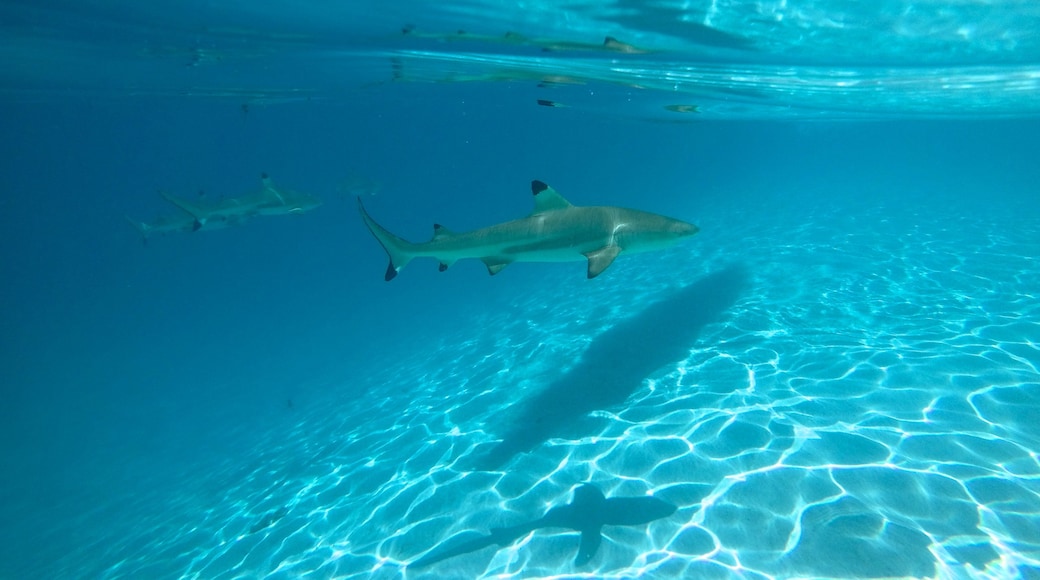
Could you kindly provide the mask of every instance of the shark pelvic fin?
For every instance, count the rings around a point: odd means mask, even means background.
[[[591,279],[597,276],[605,270],[611,264],[621,251],[621,248],[617,245],[612,243],[602,248],[585,254],[588,259],[588,267],[587,278]]]
[[[494,257],[481,259],[487,267],[489,274],[490,275],[494,276],[512,262]]]
[[[444,272],[445,271],[451,266],[455,263],[456,260],[451,260],[449,261],[443,261],[439,263],[439,267],[438,268],[440,272]]]
[[[531,185],[533,194],[535,198],[535,208],[531,215],[539,214],[544,212],[569,208],[574,206],[554,189],[543,182],[534,179]]]

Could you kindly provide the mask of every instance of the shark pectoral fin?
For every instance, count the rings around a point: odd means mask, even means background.
[[[601,525],[583,529],[581,535],[579,548],[574,562],[575,566],[582,566],[588,563],[596,554],[601,544],[602,539],[601,532]]]
[[[543,182],[534,179],[531,185],[533,194],[535,197],[535,208],[531,215],[533,215],[545,212],[573,207],[574,206],[555,190]]]
[[[482,260],[487,267],[490,275],[495,275],[511,263],[511,261],[500,259],[502,258],[491,257],[487,258],[483,258]]]
[[[591,279],[597,276],[605,270],[611,264],[621,251],[621,247],[613,243],[600,249],[584,254],[588,259],[588,270],[587,277]]]

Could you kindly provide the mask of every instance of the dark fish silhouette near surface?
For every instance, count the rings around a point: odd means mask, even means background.
[[[443,549],[436,548],[429,554],[410,564],[409,568],[426,567],[446,559],[492,546],[507,546],[534,530],[542,528],[569,528],[581,532],[579,548],[574,562],[577,567],[586,564],[596,555],[602,540],[601,530],[604,525],[639,525],[670,516],[677,510],[676,506],[655,497],[618,497],[606,498],[595,485],[583,484],[575,490],[573,503],[553,508],[540,519],[514,526],[502,528],[492,528],[490,534],[462,541]]]
[[[266,513],[260,516],[250,529],[248,533],[252,534],[264,530],[274,525],[290,512],[288,507],[282,507]]]

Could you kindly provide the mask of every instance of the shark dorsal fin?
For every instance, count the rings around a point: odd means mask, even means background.
[[[574,206],[555,190],[543,182],[536,180],[531,183],[533,196],[535,197],[535,208],[531,215],[557,210],[573,207]]]
[[[435,223],[433,227],[433,240],[436,240],[455,235],[454,232],[440,224]]]

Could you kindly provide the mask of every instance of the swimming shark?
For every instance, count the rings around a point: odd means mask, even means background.
[[[501,35],[493,35],[472,33],[462,30],[447,33],[427,32],[416,31],[414,25],[405,25],[401,30],[401,34],[414,38],[422,38],[440,41],[454,41],[458,40],[475,41],[485,43],[535,47],[547,52],[568,51],[587,51],[630,54],[646,54],[653,51],[623,42],[611,36],[605,36],[603,41],[599,43],[561,39],[529,37],[521,34],[509,31]]]
[[[392,280],[413,258],[432,257],[440,262],[440,271],[444,271],[459,259],[476,258],[484,262],[490,274],[495,275],[512,262],[550,262],[588,260],[587,277],[591,279],[602,273],[622,251],[633,253],[666,248],[700,231],[695,225],[649,212],[609,206],[589,207],[574,206],[556,191],[543,182],[535,180],[531,185],[536,204],[533,213],[527,217],[464,233],[455,233],[435,223],[433,239],[424,243],[412,243],[399,238],[370,218],[359,196],[358,205],[363,221],[388,254],[389,264],[385,274],[385,281]]]
[[[490,534],[460,542],[451,547],[440,550],[434,548],[432,552],[408,565],[409,569],[429,566],[446,559],[492,546],[504,547],[513,543],[518,539],[540,528],[567,528],[581,532],[579,547],[574,563],[576,567],[585,565],[596,555],[602,540],[601,530],[604,525],[640,525],[672,515],[677,510],[676,506],[656,497],[618,497],[606,498],[595,485],[583,484],[575,489],[573,502],[564,506],[552,508],[540,519],[510,527],[492,528]]]
[[[262,215],[281,215],[302,213],[321,205],[321,200],[312,195],[277,188],[265,173],[261,177],[262,186],[259,191],[236,197],[222,199],[217,202],[191,202],[164,192],[160,192],[164,198],[193,217],[192,230],[209,229],[223,225],[233,225],[250,218]]]
[[[128,222],[135,227],[141,235],[142,242],[146,244],[149,237],[174,233],[189,233],[199,230],[200,226],[195,217],[184,212],[180,212],[176,215],[161,215],[151,222],[144,222],[133,219],[129,216],[125,216]],[[200,229],[207,230],[220,229],[237,225],[243,219],[225,219],[210,221]]]
[[[129,216],[125,216],[128,222],[135,227],[142,236],[142,240],[146,242],[148,237],[155,235],[164,235],[168,233],[185,232],[189,232],[193,231],[195,223],[195,218],[187,214],[180,215],[165,215],[159,216],[151,222],[144,222],[133,219]]]

